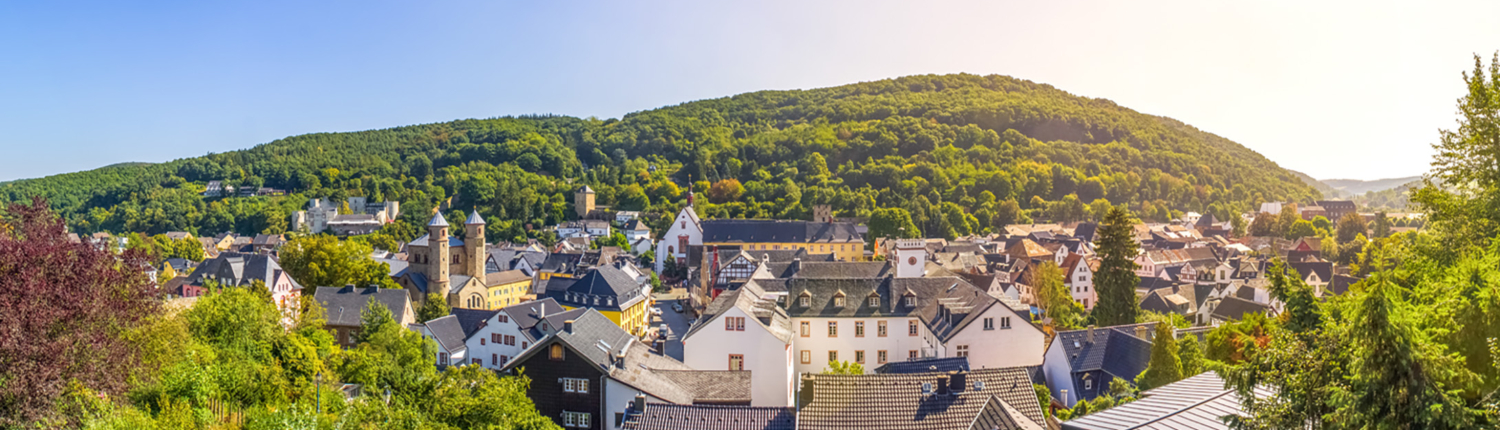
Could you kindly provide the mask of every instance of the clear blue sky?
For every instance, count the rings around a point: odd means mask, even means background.
[[[0,5],[0,180],[42,176],[129,161],[160,161],[243,148],[291,135],[531,113],[610,117],[671,104],[764,89],[812,88],[922,73],[1004,74],[1046,83],[1080,95],[1106,98],[1143,112],[1170,116],[1240,142],[1284,165],[1323,178],[1379,178],[1423,173],[1438,129],[1452,126],[1461,73],[1471,67],[1473,52],[1488,57],[1500,47],[1497,3],[1447,4],[1184,2],[899,2],[859,1],[529,2],[492,0],[467,2],[427,1],[85,2],[6,2]]]

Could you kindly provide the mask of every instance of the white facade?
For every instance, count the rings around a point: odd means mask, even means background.
[[[919,239],[897,239],[895,247],[895,257],[897,261],[896,277],[909,278],[922,277],[925,272],[925,264],[927,260],[927,253],[925,240]]]
[[[507,362],[520,354],[529,345],[530,341],[520,330],[518,326],[505,311],[501,310],[489,317],[479,329],[469,336],[466,342],[470,357],[481,360],[480,364],[487,369],[501,370]]]
[[[1066,280],[1065,285],[1069,287],[1071,292],[1072,298],[1086,309],[1091,311],[1097,303],[1097,293],[1094,287],[1094,279],[1093,274],[1087,262],[1080,260],[1075,265],[1071,273],[1065,274]]]
[[[656,246],[656,271],[661,273],[668,255],[680,261],[687,258],[687,247],[694,245],[703,245],[703,233],[699,219],[692,206],[687,206],[679,212]]]
[[[887,352],[886,362],[907,360],[913,357],[936,357],[933,346],[929,341],[932,337],[925,324],[915,317],[859,318],[842,318],[792,318],[793,348],[796,373],[821,373],[827,370],[831,352],[835,352],[837,361],[858,362],[858,353],[863,351],[864,357],[862,364],[867,373],[873,373],[874,369],[884,363],[879,360],[879,351]],[[879,327],[882,322],[886,324],[887,336],[879,336]],[[864,327],[863,337],[857,334],[857,326],[862,323]],[[836,336],[830,334],[830,323],[836,324]],[[913,323],[916,328],[916,335],[909,334]],[[802,331],[805,323],[807,332]]]
[[[742,370],[730,368],[731,354],[742,357],[743,370],[750,370],[752,377],[752,406],[793,406],[795,380],[793,349],[756,320],[755,315],[749,315],[738,307],[733,307],[706,322],[701,322],[704,326],[683,340],[684,364],[699,370]],[[727,329],[725,321],[731,321],[730,327],[739,328],[738,321],[730,318],[743,318],[744,331]]]
[[[959,332],[949,337],[948,341],[939,345],[937,355],[941,357],[967,356],[971,368],[996,368],[1026,366],[1036,366],[1042,364],[1046,337],[1043,332],[1030,324],[1029,320],[1000,303],[995,303]],[[937,343],[934,337],[930,342]]]
[[[410,324],[408,328],[418,332],[425,339],[432,339],[437,346],[434,358],[437,365],[442,366],[459,366],[467,364],[467,352],[465,348],[455,347],[451,350],[447,348],[440,342],[435,342],[435,337],[425,324]]]
[[[603,378],[605,382],[604,417],[592,417],[600,422],[602,428],[617,430],[622,427],[616,424],[615,415],[626,413],[637,395],[644,395],[648,403],[667,404],[671,403],[612,378]],[[590,381],[590,387],[595,385],[600,381]]]
[[[615,214],[615,221],[622,224],[626,223],[632,220],[640,217],[640,212],[636,211],[617,211]]]
[[[1052,398],[1058,401],[1070,409],[1077,401],[1077,391],[1073,385],[1072,370],[1063,347],[1059,342],[1054,342],[1045,353],[1045,360],[1042,368]]]

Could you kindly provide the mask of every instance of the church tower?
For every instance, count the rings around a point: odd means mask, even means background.
[[[584,186],[575,192],[575,210],[579,219],[585,219],[589,213],[595,209],[595,191],[585,184]]]
[[[464,274],[482,281],[485,273],[486,250],[485,231],[485,222],[475,209],[465,222],[465,239],[464,243],[466,257]]]
[[[926,248],[926,241],[922,239],[895,239],[896,278],[919,278],[924,276],[927,257]]]
[[[450,292],[450,262],[451,258],[450,243],[448,232],[449,225],[439,211],[432,219],[427,226],[429,233],[429,249],[431,253],[426,276],[428,277],[429,293],[437,293],[442,297],[447,298]]]

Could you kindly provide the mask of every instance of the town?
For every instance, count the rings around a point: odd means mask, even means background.
[[[946,422],[994,422],[998,428],[1117,428],[1121,423],[1221,427],[1203,420],[1201,411],[1238,407],[1237,398],[1203,362],[1207,349],[1227,348],[1208,338],[1214,327],[1251,318],[1276,318],[1286,306],[1269,287],[1276,276],[1306,285],[1319,300],[1342,294],[1362,278],[1351,266],[1361,243],[1420,227],[1421,214],[1360,213],[1351,201],[1270,202],[1230,220],[1190,212],[1168,222],[1102,226],[1099,221],[1007,225],[993,233],[955,238],[873,237],[865,219],[839,217],[830,206],[813,206],[811,220],[705,219],[695,209],[692,187],[685,187],[685,205],[674,214],[618,211],[596,204],[595,190],[583,185],[574,191],[572,219],[551,227],[557,242],[494,243],[486,238],[486,220],[476,211],[450,222],[440,213],[426,214],[425,235],[392,249],[373,249],[364,259],[388,268],[389,285],[312,285],[280,266],[284,247],[312,236],[354,238],[376,232],[401,215],[399,202],[312,200],[290,220],[292,234],[196,236],[187,232],[164,232],[157,241],[197,248],[147,268],[153,280],[171,301],[187,306],[216,287],[257,285],[290,312],[307,293],[330,315],[325,327],[344,348],[354,347],[372,306],[384,307],[398,324],[434,342],[437,368],[472,366],[508,375],[522,370],[532,381],[526,393],[541,414],[566,428],[641,429],[704,428],[691,420],[742,423],[731,428],[948,428]],[[1123,261],[1134,319],[1107,323],[1096,313],[1111,298],[1100,295],[1100,273]],[[127,237],[100,233],[68,240],[122,252],[131,246]],[[1176,345],[1167,350],[1177,368],[1168,379],[1147,378],[1161,345]],[[210,198],[253,197],[213,180],[203,192]],[[1124,249],[1100,249],[1111,233]],[[656,233],[647,224],[668,226]]]

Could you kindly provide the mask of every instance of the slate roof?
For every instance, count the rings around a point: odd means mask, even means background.
[[[980,289],[957,277],[898,278],[887,277],[871,279],[790,279],[785,281],[788,298],[787,312],[792,318],[829,317],[916,317],[926,323],[930,331],[942,341],[957,333],[999,301]],[[879,295],[879,307],[868,307],[867,299],[872,292]],[[834,307],[834,296],[840,293],[845,294],[845,306]],[[908,293],[916,299],[915,306],[906,306],[903,299]],[[809,297],[809,306],[800,306],[800,297],[805,293]]]
[[[1212,311],[1212,316],[1220,319],[1232,321],[1242,320],[1244,314],[1257,312],[1264,313],[1268,316],[1272,313],[1272,309],[1266,305],[1243,299],[1238,297],[1230,296],[1223,299]]]
[[[533,342],[547,335],[548,330],[555,331],[564,325],[565,321],[578,318],[588,311],[588,308],[579,308],[568,310],[562,307],[557,301],[550,298],[543,298],[506,307],[500,310],[506,313],[513,323],[517,324],[519,329],[529,340]],[[542,324],[543,320],[549,329],[543,330]]]
[[[201,286],[206,278],[212,278],[225,285],[239,286],[249,285],[257,279],[269,285],[273,285],[277,277],[284,273],[282,267],[273,259],[266,255],[249,253],[223,252],[218,257],[202,262],[187,279],[188,284]],[[288,275],[294,290],[300,289],[303,287]]]
[[[613,266],[606,265],[591,269],[581,277],[576,279],[550,278],[546,284],[545,297],[553,298],[559,302],[577,306],[586,306],[604,309],[624,309],[645,298],[641,291],[641,284],[620,269]],[[602,299],[613,299],[613,305],[608,300],[594,301],[596,297]]]
[[[803,398],[799,400],[798,428],[807,430],[832,429],[1043,429],[1044,417],[1028,372],[1024,367],[983,369],[962,373],[964,381],[948,394],[927,394],[923,392],[923,383],[936,384],[940,377],[951,378],[958,373],[938,372],[906,374],[881,374],[850,375],[806,374],[803,380]]]
[[[1091,344],[1087,339],[1088,329],[1059,332],[1053,344],[1060,342],[1073,373],[1101,370],[1112,376],[1131,381],[1147,368],[1150,358],[1151,342],[1135,337],[1134,332],[1136,326],[1154,326],[1155,322],[1098,328],[1094,328],[1094,340]]]
[[[755,321],[784,343],[791,343],[793,335],[791,321],[786,311],[776,304],[774,300],[765,297],[765,292],[757,283],[747,283],[739,288],[723,292],[706,306],[700,317],[688,331],[680,337],[684,340],[692,336],[706,326],[711,325],[713,320],[730,309],[738,308],[747,314],[755,316]]]
[[[778,278],[815,278],[819,279],[838,278],[880,278],[895,272],[890,262],[881,261],[871,262],[855,262],[793,261],[784,263],[770,263],[765,266],[772,276]]]
[[[903,361],[891,361],[874,369],[874,373],[889,374],[921,373],[959,371],[970,371],[967,357],[932,357]]]
[[[449,226],[448,222],[445,219],[442,215],[440,211],[435,211],[434,217],[430,221],[427,226],[431,227],[436,226]]]
[[[1170,288],[1176,284],[1172,280],[1159,277],[1152,276],[1150,277],[1140,277],[1136,290],[1149,292],[1157,289]]]
[[[777,242],[790,243],[814,243],[818,242],[835,243],[860,242],[864,241],[855,224],[847,222],[818,222],[787,220],[716,219],[700,221],[704,243],[732,243],[736,242],[749,243]]]
[[[1142,429],[1163,430],[1188,429],[1226,429],[1230,428],[1219,418],[1242,413],[1240,398],[1233,390],[1225,388],[1224,381],[1215,373],[1210,371],[1161,387],[1144,392],[1141,399],[1062,423],[1062,430]],[[1256,388],[1255,395],[1263,398],[1274,394],[1268,388]]]
[[[466,338],[465,333],[458,319],[455,315],[448,315],[431,320],[425,323],[426,327],[440,346],[451,353],[459,351],[466,350],[466,345],[464,341]]]
[[[1361,278],[1345,275],[1335,275],[1324,292],[1336,295],[1341,295],[1347,292],[1350,286],[1357,283],[1362,280]]]
[[[315,299],[324,307],[327,317],[327,325],[348,327],[359,326],[361,322],[361,313],[372,299],[386,306],[398,322],[408,320],[409,316],[410,300],[406,291],[401,289],[384,289],[373,287],[364,287],[358,288],[346,286],[341,288],[319,288],[315,294]]]
[[[546,271],[556,273],[572,273],[582,258],[583,253],[550,253],[543,261],[537,270],[542,271]]]
[[[649,228],[644,221],[638,218],[637,219],[633,219],[626,223],[624,230],[629,231],[645,231],[649,232]]]
[[[487,320],[499,311],[495,310],[476,309],[452,308],[450,316],[455,317],[463,332],[464,338],[466,339],[482,327]]]
[[[377,258],[373,259],[376,263],[383,263],[387,264],[389,268],[388,272],[390,276],[395,277],[399,276],[410,264],[407,260],[392,258]]]
[[[477,209],[472,211],[465,222],[466,225],[482,225],[486,224],[482,217],[478,214]]]
[[[1333,277],[1333,264],[1330,262],[1290,262],[1285,264],[1289,269],[1296,270],[1300,277],[1305,279],[1310,275],[1316,273],[1319,279],[1325,282],[1331,281]]]
[[[1093,242],[1097,233],[1098,225],[1097,223],[1089,222],[1081,223],[1074,229],[1074,237],[1082,240],[1086,242]]]
[[[282,235],[259,234],[254,237],[251,244],[255,246],[273,246],[278,245],[284,242]]]
[[[643,411],[624,424],[622,429],[631,430],[675,430],[690,429],[713,430],[796,430],[796,410],[791,407],[765,407],[702,405],[678,405],[654,403],[648,403]]]
[[[429,246],[429,240],[430,234],[425,234],[409,243],[408,246]],[[464,245],[463,240],[450,235],[448,237],[449,247],[460,247]]]

